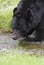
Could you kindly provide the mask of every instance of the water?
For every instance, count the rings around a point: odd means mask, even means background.
[[[37,54],[44,54],[44,42],[27,42],[23,40],[22,41],[14,40],[11,38],[11,34],[4,34],[0,35],[0,52],[1,50],[5,51],[6,48],[6,53],[9,49],[13,49],[16,50],[17,48],[18,52],[24,52],[22,53],[26,52],[30,54],[34,54],[32,53]]]

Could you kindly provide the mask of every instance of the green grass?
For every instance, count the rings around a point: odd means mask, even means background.
[[[12,9],[8,10],[3,12],[1,9],[0,14],[0,28],[7,32],[7,31],[11,31],[11,27],[12,15]],[[4,10],[4,9],[3,8],[3,10]]]
[[[10,54],[10,53],[6,54],[0,54],[0,65],[44,65],[44,56],[38,55],[32,55],[32,56],[28,54],[25,54],[13,53]]]
[[[19,0],[0,0],[0,5],[5,5],[6,4],[11,5],[15,5],[16,2],[17,4]]]
[[[0,29],[4,29],[2,30],[6,32],[11,32],[12,31],[11,26],[12,18],[13,12],[13,8],[15,8],[19,0],[2,0],[4,1],[0,0]],[[8,1],[9,1],[9,2],[8,3]]]

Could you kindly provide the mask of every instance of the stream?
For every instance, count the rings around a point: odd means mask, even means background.
[[[44,55],[44,42],[28,42],[24,41],[14,40],[11,38],[11,34],[0,34],[0,52],[7,52],[8,50],[12,50],[12,49],[16,50],[16,48],[19,53],[25,53],[23,52],[30,54],[39,54]]]

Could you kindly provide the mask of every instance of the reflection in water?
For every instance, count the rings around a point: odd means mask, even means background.
[[[44,42],[28,42],[22,41],[19,43],[19,47],[20,45],[21,47],[26,49],[27,50],[32,49],[36,49],[41,50],[39,49],[43,50],[42,49],[44,50]]]

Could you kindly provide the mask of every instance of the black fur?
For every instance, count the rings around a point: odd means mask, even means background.
[[[21,0],[16,8],[15,7],[13,11],[13,15],[12,28],[13,30],[16,29],[19,31],[19,28],[21,30],[24,36],[26,36],[31,35],[35,29],[35,32],[36,30],[35,35],[36,40],[41,40],[39,41],[44,40],[44,0]],[[25,35],[25,34],[26,34],[27,35]]]

